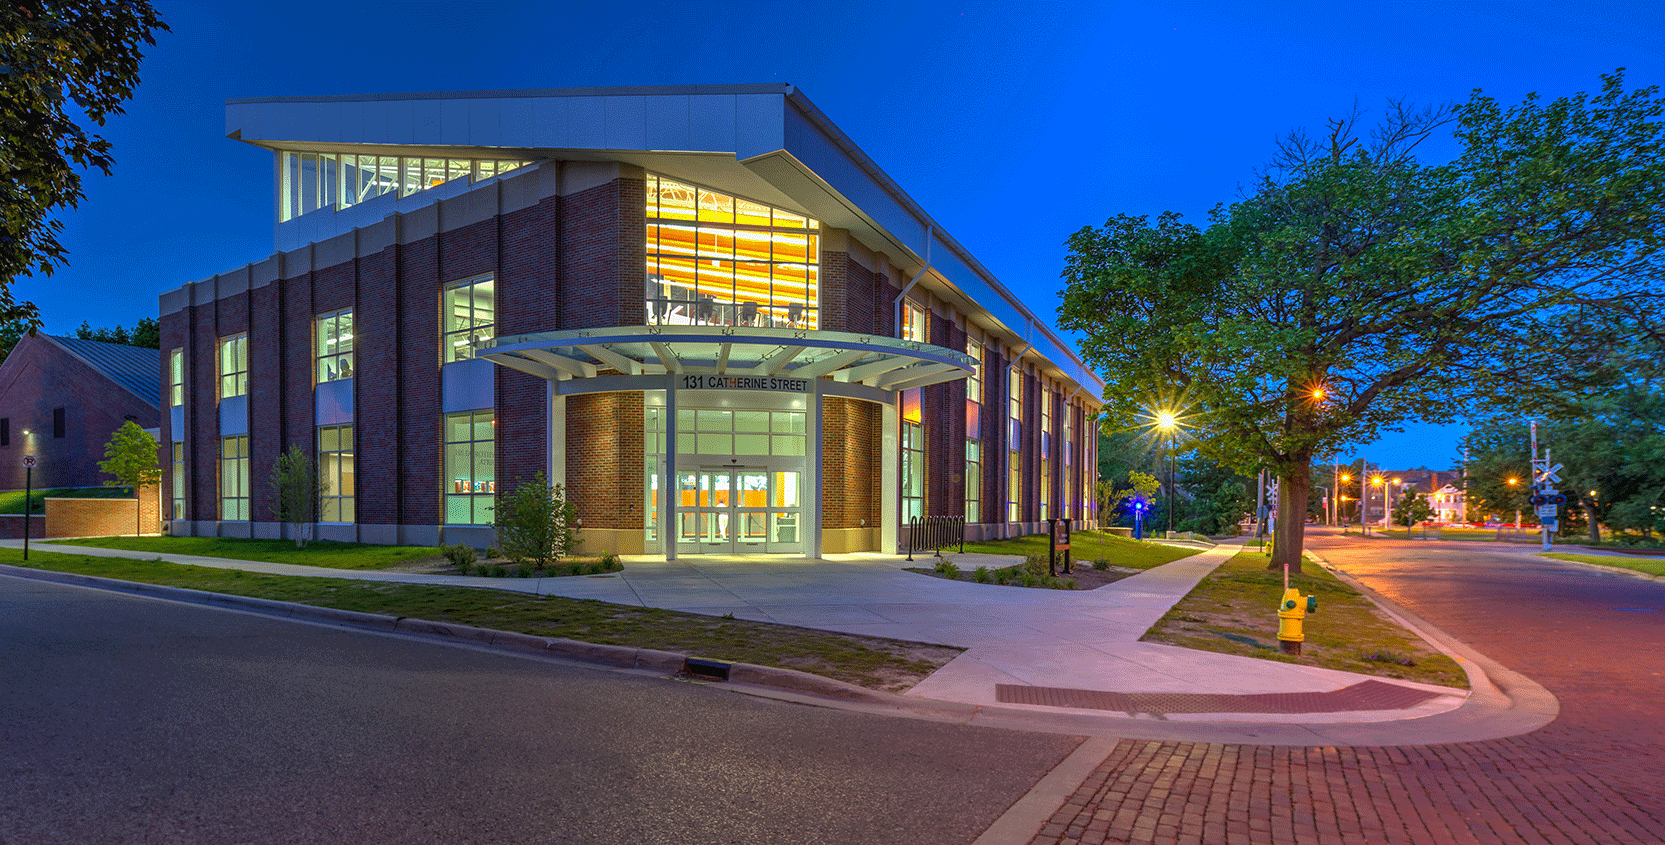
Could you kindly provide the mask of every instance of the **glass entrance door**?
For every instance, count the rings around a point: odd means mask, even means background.
[[[710,468],[677,473],[678,498],[677,531],[678,553],[738,554],[759,553],[802,553],[800,486],[801,472],[755,468]]]

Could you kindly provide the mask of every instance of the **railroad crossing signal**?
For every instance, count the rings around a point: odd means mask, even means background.
[[[1550,467],[1548,459],[1532,461],[1536,485],[1546,485],[1562,481],[1558,473],[1564,466],[1558,463]]]

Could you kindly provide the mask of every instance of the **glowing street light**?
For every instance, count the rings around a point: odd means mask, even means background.
[[[1174,528],[1174,511],[1175,501],[1174,478],[1174,459],[1173,455],[1174,437],[1177,432],[1178,425],[1176,416],[1171,410],[1162,410],[1155,415],[1156,427],[1167,434],[1167,447],[1169,468],[1168,479],[1168,532],[1172,532]]]

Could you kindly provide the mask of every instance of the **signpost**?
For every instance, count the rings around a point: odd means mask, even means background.
[[[27,561],[29,553],[29,540],[31,531],[32,511],[32,471],[38,462],[34,455],[23,455],[22,464],[26,471],[26,493],[24,503],[25,516],[23,538],[23,560]]]
[[[1537,458],[1537,442],[1536,425],[1534,420],[1531,425],[1531,439],[1533,483],[1533,495],[1529,498],[1541,525],[1541,551],[1549,551],[1552,546],[1552,533],[1558,529],[1558,507],[1566,502],[1566,497],[1553,486],[1562,480],[1557,473],[1564,468],[1562,464],[1551,464],[1550,451],[1546,446],[1543,458]]]

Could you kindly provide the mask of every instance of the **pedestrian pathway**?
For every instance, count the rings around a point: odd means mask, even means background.
[[[1211,571],[1242,548],[1228,543],[1089,591],[1040,590],[952,581],[904,571],[915,564],[889,554],[832,555],[823,560],[771,557],[626,558],[624,572],[590,576],[517,579],[334,569],[165,554],[167,561],[272,574],[475,587],[589,599],[770,622],[877,637],[953,645],[967,650],[907,693],[912,698],[1036,710],[1104,714],[1105,706],[1058,706],[1070,697],[1014,695],[1013,687],[1091,694],[1121,693],[1120,702],[1155,702],[1126,695],[1190,696],[1188,706],[1131,709],[1127,715],[1164,721],[1342,723],[1405,720],[1453,710],[1465,702],[1465,691],[1401,682],[1391,684],[1417,694],[1387,698],[1389,706],[1374,706],[1375,699],[1342,693],[1369,678],[1335,670],[1139,642],[1139,638]],[[1236,697],[1295,695],[1310,705],[1273,708],[1245,703],[1239,712],[1220,712]],[[132,551],[33,543],[39,550],[122,557],[138,556]],[[994,556],[960,556],[962,568],[1011,562]],[[1370,705],[1337,710],[1343,700]]]

